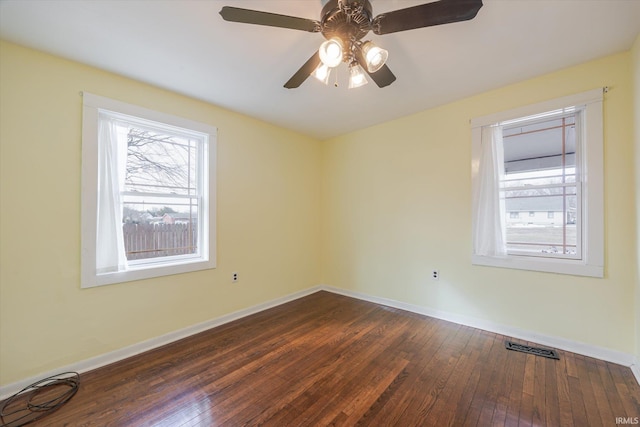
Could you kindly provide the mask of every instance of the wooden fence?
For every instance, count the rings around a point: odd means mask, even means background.
[[[155,224],[147,223],[124,223],[123,227],[124,241],[127,258],[128,260],[145,259],[164,256],[168,256],[197,253],[197,225],[180,223],[176,224],[169,224],[159,223]]]

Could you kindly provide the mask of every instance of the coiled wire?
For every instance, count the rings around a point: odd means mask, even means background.
[[[65,372],[60,374],[51,376],[36,382],[24,388],[4,401],[0,409],[0,419],[2,427],[16,427],[23,426],[40,419],[57,410],[71,399],[77,393],[79,386],[80,378],[78,372]],[[38,396],[42,395],[46,392],[45,401],[41,402],[37,401]],[[53,393],[54,388],[62,388],[59,392]]]

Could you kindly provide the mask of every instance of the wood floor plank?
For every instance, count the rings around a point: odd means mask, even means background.
[[[615,418],[611,407],[609,398],[607,396],[604,384],[601,382],[595,359],[589,357],[585,357],[585,362],[588,366],[588,372],[596,402],[602,425],[605,425],[612,422]]]
[[[496,393],[494,398],[496,403],[490,424],[493,425],[506,425],[511,395],[510,388],[513,383],[515,377],[517,376],[516,371],[518,364],[518,358],[511,353],[505,353],[505,360],[502,371],[503,371],[503,376],[500,382],[500,386],[496,388]],[[510,424],[515,425],[515,420]]]
[[[535,380],[535,376],[536,356],[528,354],[525,356],[524,369],[524,374],[518,423],[519,426],[530,426],[533,424],[534,414],[534,396],[536,395]]]
[[[495,407],[495,401],[491,401],[487,396],[491,395],[492,380],[495,376],[497,371],[501,368],[500,364],[502,360],[502,356],[506,356],[501,340],[497,334],[490,334],[493,343],[489,352],[485,369],[480,370],[480,374],[479,381],[474,393],[472,401],[470,403],[470,407],[464,421],[464,425],[480,425],[481,418],[486,418],[491,416]],[[501,361],[497,362],[494,358],[499,357]]]
[[[596,395],[594,392],[590,376],[588,363],[585,356],[579,355],[575,355],[574,358],[578,371],[578,375],[580,382],[580,389],[582,396],[588,425],[598,425],[602,424],[602,418],[600,413]]]
[[[629,396],[629,399],[621,399],[624,410],[622,415],[617,415],[615,416],[629,417],[634,415],[640,413],[640,402],[636,397],[640,395],[639,391],[640,387],[635,381],[627,383],[626,378],[627,369],[621,366],[612,364],[607,364],[607,367],[610,372],[618,396]]]
[[[452,372],[431,413],[430,419],[433,419],[436,425],[447,426],[454,424],[455,411],[451,411],[451,402],[464,402],[463,397],[465,389],[465,385],[468,382],[481,355],[481,345],[483,340],[478,330],[467,328],[465,331],[469,337],[467,344],[461,351]]]
[[[539,425],[546,425],[546,413],[545,409],[546,394],[547,390],[545,386],[546,384],[546,376],[545,374],[546,366],[544,362],[544,358],[534,356],[534,383],[532,419],[532,425],[538,426]],[[532,342],[527,344],[532,345]]]
[[[478,425],[491,425],[493,416],[499,402],[506,376],[506,369],[507,361],[510,355],[500,344],[506,341],[505,337],[501,335],[496,335],[494,339],[496,340],[496,345],[493,349],[494,356],[493,363],[493,368],[490,376],[487,377],[488,381],[488,386],[485,393],[480,396],[483,401],[478,419]]]
[[[602,389],[611,409],[611,412],[614,417],[625,417],[627,412],[622,401],[617,393],[617,389],[611,375],[611,373],[607,366],[606,362],[594,359],[601,384],[602,384]]]
[[[545,414],[546,425],[552,425],[554,421],[560,419],[560,400],[558,387],[556,370],[558,369],[559,361],[554,359],[540,357],[545,365],[545,406],[544,410]]]
[[[66,405],[32,426],[164,426],[173,427],[261,425],[268,426],[471,426],[586,426],[615,425],[615,417],[640,417],[640,388],[629,368],[560,350],[560,361],[506,350],[504,340],[518,341],[512,338],[327,292],[318,292],[297,300],[218,327],[96,370],[82,374],[79,391]]]
[[[473,367],[472,372],[468,380],[464,385],[464,390],[460,398],[456,403],[453,419],[450,424],[455,426],[474,425],[478,415],[478,411],[471,406],[483,373],[487,367],[491,365],[492,350],[495,345],[499,345],[494,338],[494,334],[484,331],[478,330],[478,333],[482,340],[481,348],[478,349],[479,353],[477,362]],[[483,369],[478,369],[481,365]]]
[[[524,374],[527,357],[524,353],[515,352],[509,356],[513,359],[513,368],[514,370],[511,383],[509,386],[509,399],[505,421],[505,425],[510,426],[517,426],[519,423],[522,401],[524,378]]]
[[[569,396],[571,404],[571,413],[573,420],[574,426],[583,426],[588,425],[587,413],[585,405],[585,401],[582,392],[582,387],[580,380],[576,359],[574,354],[568,352],[564,352],[564,360],[567,367],[567,379],[569,390]]]
[[[559,351],[560,359],[557,361],[558,365],[555,372],[556,376],[555,380],[556,382],[558,402],[559,412],[559,418],[562,426],[571,427],[575,425],[573,421],[574,419],[572,411],[571,400],[569,388],[567,362],[568,354],[565,352]]]

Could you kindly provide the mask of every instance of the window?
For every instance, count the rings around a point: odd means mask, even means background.
[[[89,287],[199,270],[215,267],[215,173],[216,129],[210,126],[85,93],[83,97],[82,274],[82,287]]]
[[[473,240],[474,251],[472,258],[474,264],[603,277],[603,160],[602,89],[472,120]],[[513,214],[518,212],[528,212],[526,218]]]

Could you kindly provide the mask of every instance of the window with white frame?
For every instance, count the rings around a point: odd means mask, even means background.
[[[603,155],[602,88],[580,94],[472,120],[473,240],[472,260],[474,264],[600,277],[603,277]]]
[[[208,125],[90,94],[83,93],[82,216],[82,287],[89,287],[199,270],[215,267],[215,171],[216,129]]]

